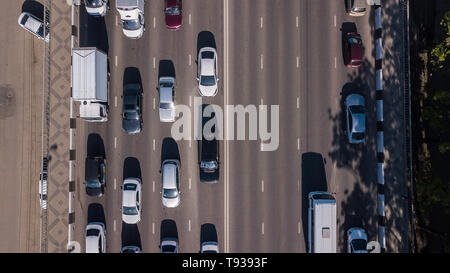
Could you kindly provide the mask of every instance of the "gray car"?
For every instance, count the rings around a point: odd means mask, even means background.
[[[131,83],[133,84],[128,84],[124,85],[123,105],[122,120],[122,126],[124,130],[127,134],[135,134],[141,132],[142,118],[141,99],[142,93],[142,89],[140,85],[136,83]]]
[[[159,116],[161,122],[171,122],[175,121],[175,78],[171,77],[159,77],[159,99],[160,97],[159,106]]]

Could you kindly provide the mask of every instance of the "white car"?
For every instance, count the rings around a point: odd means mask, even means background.
[[[163,161],[162,166],[162,203],[165,207],[172,208],[177,207],[180,202],[180,164],[179,160],[175,159],[168,159]]]
[[[125,223],[130,224],[134,224],[138,223],[141,219],[141,198],[142,200],[141,193],[141,180],[138,178],[128,178],[124,180],[124,181],[121,187],[122,191],[122,219]]]
[[[167,238],[163,238],[160,245],[160,249],[161,253],[178,253],[178,239],[173,237],[165,237]]]
[[[44,171],[40,173],[40,175],[38,189],[39,195],[40,205],[42,209],[47,209],[47,180],[48,172],[46,171]]]
[[[209,47],[204,47],[199,50],[198,56],[198,66],[197,77],[199,92],[201,96],[205,96],[209,97],[217,95],[218,90],[218,83],[219,79],[218,77],[217,54],[216,49]]]
[[[203,242],[201,245],[200,253],[219,253],[218,243],[217,242],[209,241],[205,241],[207,242]]]
[[[90,15],[95,16],[105,16],[108,8],[108,0],[84,0],[87,13]]]
[[[100,222],[92,222],[87,224],[86,231],[86,236],[85,240],[86,249],[86,253],[105,253],[106,251],[106,229],[104,224]]]
[[[356,227],[352,227],[354,228],[350,228],[347,232],[347,249],[348,253],[368,253],[367,246],[367,235],[363,229]]]
[[[50,34],[49,24],[50,23],[46,22],[45,33],[45,38],[44,35],[44,22],[36,17],[30,13],[26,12],[22,12],[18,18],[18,22],[21,27],[30,32],[38,38],[45,41],[45,42],[49,42]]]
[[[160,97],[159,104],[159,116],[161,122],[171,122],[175,121],[175,114],[176,116],[175,107],[175,78],[171,77],[159,77],[159,99]]]
[[[353,144],[364,143],[366,135],[366,113],[365,102],[363,96],[356,94],[351,94],[347,96],[345,101],[346,113],[346,126],[347,128],[345,132],[348,138],[349,142]]]

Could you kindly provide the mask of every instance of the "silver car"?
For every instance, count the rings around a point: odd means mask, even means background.
[[[30,32],[38,38],[45,41],[45,42],[49,42],[50,33],[49,24],[50,23],[46,22],[46,26],[44,26],[44,22],[40,19],[39,19],[30,13],[26,12],[22,12],[18,18],[18,22],[21,27]],[[45,31],[45,38],[44,35],[44,29]]]
[[[176,116],[175,107],[175,78],[171,77],[159,77],[159,99],[160,97],[159,104],[159,116],[161,122],[171,122],[175,121]]]
[[[85,241],[86,253],[106,253],[106,229],[104,223],[98,222],[90,222],[86,227],[86,234]]]
[[[141,219],[141,203],[142,199],[141,192],[141,180],[138,178],[129,178],[125,179],[121,188],[122,190],[122,219],[125,223],[130,224],[134,224],[138,223]]]
[[[180,202],[180,164],[179,160],[175,159],[168,159],[163,161],[162,166],[162,202],[164,206],[169,208],[173,208],[178,206]]]
[[[346,126],[347,128],[345,132],[348,138],[349,142],[353,144],[364,143],[366,135],[366,111],[364,98],[358,94],[351,94],[347,96],[345,101],[346,113]]]
[[[199,60],[198,65],[197,77],[199,92],[201,96],[206,96],[210,97],[216,95],[218,91],[218,83],[219,79],[218,77],[217,54],[216,49],[211,47],[204,47],[199,50],[198,56]]]

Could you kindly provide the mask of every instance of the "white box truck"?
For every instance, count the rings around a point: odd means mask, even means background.
[[[315,191],[309,193],[308,200],[309,198],[308,221],[308,253],[336,253],[337,230],[336,229],[336,201],[332,194],[324,191]]]
[[[72,97],[74,101],[80,102],[79,117],[90,122],[107,122],[108,104],[109,75],[107,67],[107,55],[96,48],[88,47],[84,47],[80,48],[74,48],[72,52]]]
[[[136,39],[140,38],[145,30],[144,7],[144,0],[116,0],[116,8],[120,15],[122,24],[123,31],[124,35],[129,38]]]

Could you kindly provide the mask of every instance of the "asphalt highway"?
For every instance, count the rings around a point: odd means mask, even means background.
[[[128,243],[140,244],[144,252],[157,252],[161,236],[176,234],[180,241],[180,252],[198,252],[201,240],[217,236],[220,252],[306,252],[307,238],[307,194],[313,190],[325,190],[335,194],[337,202],[338,252],[345,252],[345,233],[352,226],[363,226],[371,240],[377,240],[376,185],[376,120],[373,33],[374,11],[369,8],[366,16],[357,18],[346,15],[343,1],[316,0],[312,1],[284,0],[209,1],[197,0],[183,2],[183,27],[177,31],[168,31],[164,25],[163,1],[147,1],[145,8],[146,30],[141,40],[130,40],[123,35],[114,0],[105,18],[90,18],[80,5],[80,45],[97,47],[108,53],[111,75],[108,123],[88,123],[77,119],[76,238],[84,246],[84,231],[88,218],[105,218],[107,227],[107,252],[119,252],[122,245]],[[198,96],[196,78],[197,49],[203,45],[215,45],[219,58],[219,92],[213,99],[204,99],[203,103],[222,105],[267,105],[270,113],[272,105],[279,105],[279,145],[276,151],[261,151],[261,140],[224,141],[220,142],[221,170],[219,183],[214,185],[201,184],[199,180],[197,141],[171,141],[171,124],[159,123],[157,83],[158,75],[176,75],[176,102],[193,107],[194,96]],[[141,81],[144,91],[144,123],[142,132],[134,136],[126,135],[121,127],[122,83],[134,80]],[[343,101],[350,92],[364,94],[367,107],[367,140],[365,145],[349,145],[345,136]],[[136,226],[121,224],[121,185],[123,178],[132,175],[141,176],[143,183],[143,212],[141,222]],[[163,208],[161,201],[161,176],[159,172],[161,159],[172,155],[181,158],[181,205],[174,209]],[[98,199],[86,197],[83,184],[85,155],[94,152],[105,153],[107,162],[107,187],[105,196]],[[343,63],[342,34],[356,29],[362,36],[364,47],[364,64],[358,69],[346,68]]]

